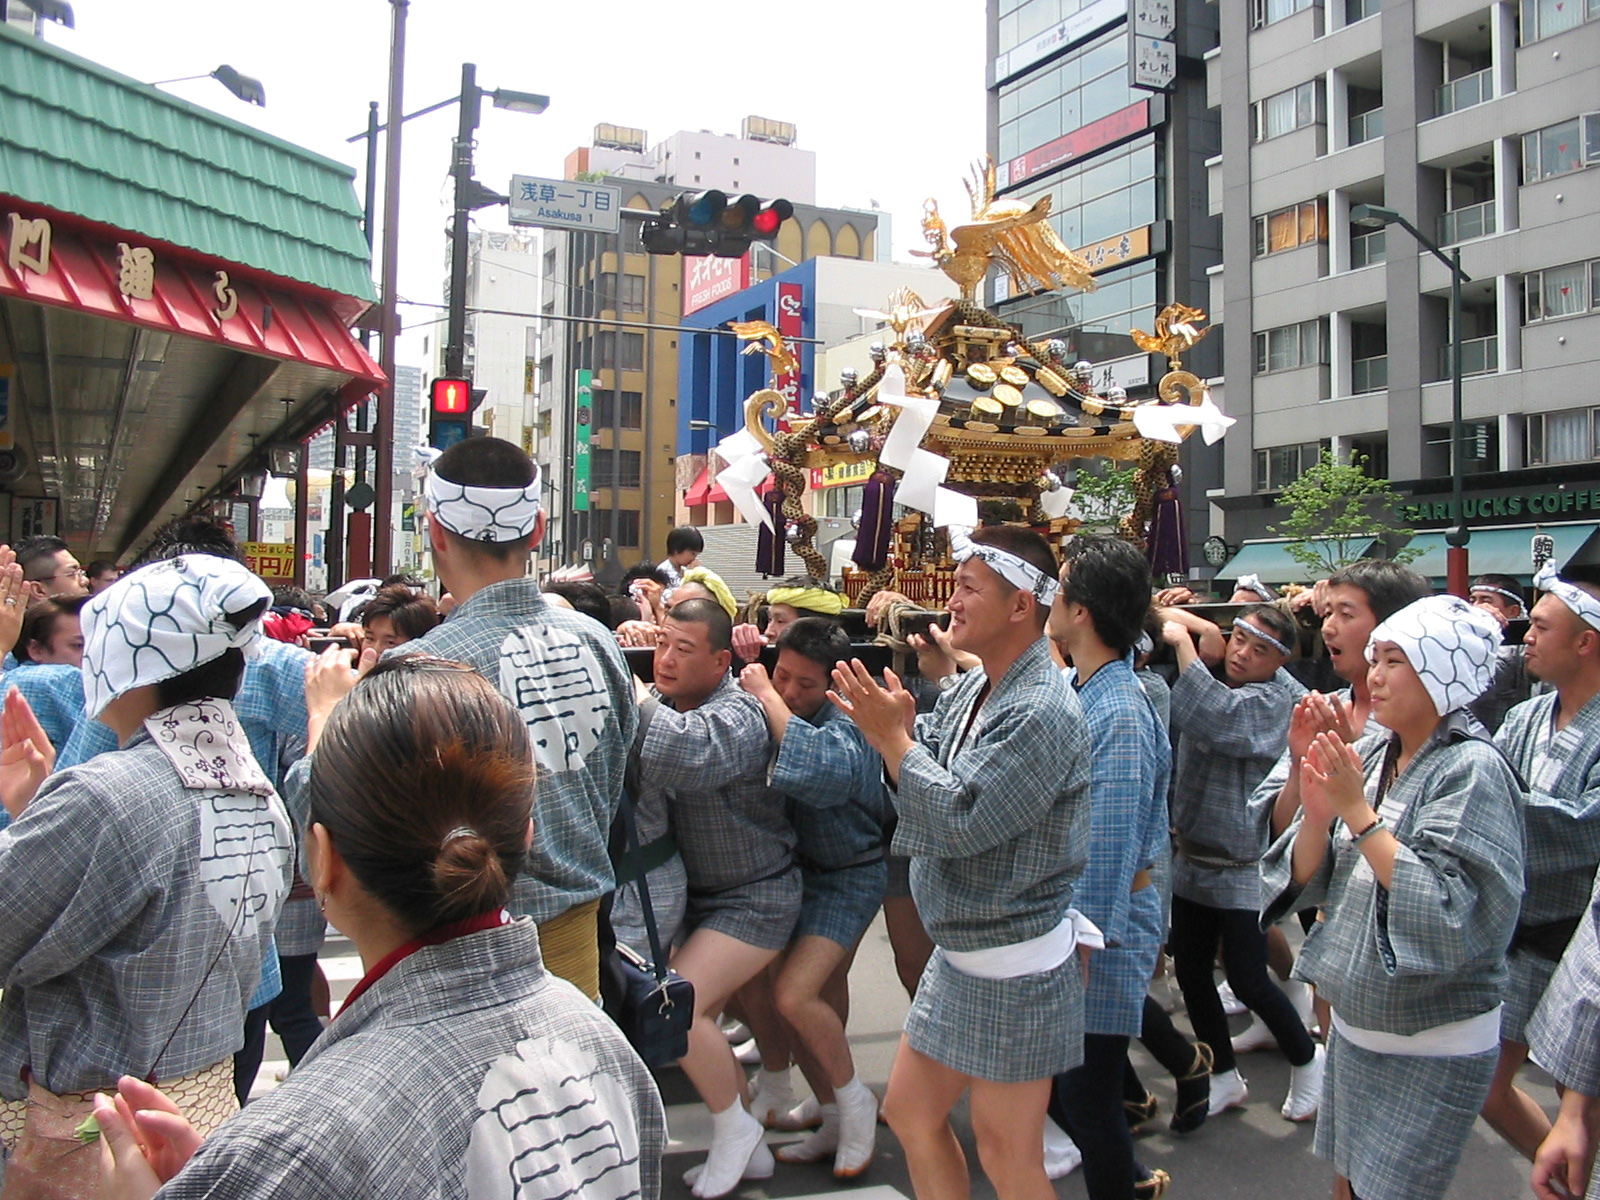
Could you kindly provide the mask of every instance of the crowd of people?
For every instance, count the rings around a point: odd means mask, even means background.
[[[1057,552],[1033,531],[1004,525],[950,534],[957,566],[948,622],[902,642],[916,671],[868,670],[841,623],[845,599],[823,581],[797,576],[742,609],[687,528],[608,593],[590,578],[528,574],[545,526],[537,467],[513,444],[480,437],[439,455],[424,482],[438,602],[407,576],[361,582],[322,600],[253,577],[224,528],[188,520],[163,531],[130,568],[79,563],[57,538],[0,550],[0,644],[8,649],[0,744],[0,1124],[7,1196],[659,1194],[666,1133],[656,1082],[598,1002],[613,945],[649,960],[658,943],[695,996],[680,1068],[710,1113],[710,1151],[684,1178],[696,1197],[720,1197],[789,1163],[825,1163],[844,1181],[869,1171],[887,1123],[923,1200],[968,1195],[969,1167],[950,1115],[965,1098],[980,1166],[1000,1197],[1043,1197],[1076,1168],[1093,1200],[1160,1197],[1173,1180],[1140,1162],[1131,1133],[1159,1110],[1128,1054],[1135,1039],[1174,1080],[1173,1135],[1250,1101],[1241,1055],[1274,1044],[1292,1067],[1282,1117],[1311,1122],[1338,1196],[1369,1200],[1444,1194],[1478,1115],[1533,1162],[1531,1188],[1545,1200],[1584,1193],[1600,1134],[1600,588],[1540,571],[1534,605],[1515,578],[1481,576],[1463,601],[1392,561],[1359,561],[1289,597],[1246,577],[1220,626],[1186,592],[1155,592],[1143,554],[1119,538],[1077,536]],[[847,1035],[853,958],[881,911],[910,1007],[883,1098],[860,1077]],[[333,1017],[316,960],[330,924],[351,940],[367,972]],[[1516,1081],[1531,1056],[1565,1089],[1554,1123]],[[282,1084],[250,1100],[270,1025],[292,1064]],[[1314,626],[1342,690],[1307,676],[1299,649]],[[1185,1033],[1151,987],[1170,968],[1188,1016]],[[754,1036],[752,1077],[729,1041],[733,1023]],[[628,647],[649,648],[648,683],[628,668]],[[1253,1019],[1230,1037],[1230,1007]]]

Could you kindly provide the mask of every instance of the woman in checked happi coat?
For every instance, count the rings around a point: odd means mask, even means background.
[[[660,1100],[646,1069],[608,1018],[580,991],[544,968],[533,918],[512,918],[505,908],[532,841],[533,759],[524,722],[489,682],[464,665],[413,654],[383,660],[338,703],[315,742],[305,794],[306,873],[330,922],[352,940],[368,972],[284,1085],[257,1099],[202,1143],[171,1102],[136,1077],[119,1080],[117,1102],[101,1096],[95,1111],[106,1137],[99,1152],[118,1200],[259,1197],[428,1197],[625,1196],[653,1200],[658,1194],[665,1130]],[[308,691],[327,681],[347,667],[331,660],[315,669]]]
[[[1337,1192],[1361,1200],[1392,1200],[1445,1193],[1495,1071],[1507,950],[1515,925],[1522,886],[1523,841],[1519,782],[1509,763],[1463,710],[1487,685],[1501,635],[1498,624],[1454,596],[1418,599],[1377,626],[1366,645],[1374,716],[1392,733],[1367,736],[1350,747],[1332,733],[1319,733],[1301,768],[1301,812],[1262,859],[1264,925],[1296,909],[1322,907],[1324,917],[1308,936],[1295,970],[1332,1005],[1332,1025],[1314,1151],[1333,1162],[1341,1181]]]
[[[93,1194],[98,1172],[97,1154],[72,1136],[99,1092],[124,1074],[158,1080],[183,1100],[198,1128],[209,1131],[236,1109],[232,1056],[241,1046],[246,1012],[290,878],[293,839],[287,813],[255,759],[231,704],[270,592],[240,564],[203,554],[149,564],[91,599],[83,611],[85,712],[114,731],[122,748],[56,774],[39,787],[48,746],[17,697],[8,702],[0,787],[16,821],[0,835],[0,1124],[8,1151],[6,1195],[47,1197]],[[22,759],[34,758],[37,777],[18,777]]]

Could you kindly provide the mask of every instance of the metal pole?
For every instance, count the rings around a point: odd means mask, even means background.
[[[465,356],[466,284],[468,253],[469,189],[473,171],[472,148],[479,115],[479,93],[475,80],[475,64],[465,63],[462,67],[462,88],[459,103],[459,126],[452,157],[452,173],[454,181],[454,210],[451,233],[451,269],[444,365],[446,377],[463,377]]]
[[[1464,428],[1462,418],[1462,317],[1460,249],[1456,247],[1451,250],[1452,281],[1451,286],[1451,313],[1452,457],[1451,468],[1453,527],[1446,533],[1447,551],[1447,589],[1454,595],[1467,599],[1469,580],[1468,542],[1470,535],[1463,503]]]
[[[375,533],[373,547],[373,570],[380,578],[390,573],[392,566],[392,517],[395,353],[398,329],[397,294],[399,216],[405,34],[409,0],[390,0],[393,12],[388,103],[389,125],[386,144],[381,293],[383,312],[380,340],[380,365],[387,379],[378,390],[375,448]]]
[[[379,125],[379,103],[373,100],[369,105],[365,185],[364,234],[370,252],[373,245],[373,225],[376,206],[377,145]],[[366,476],[367,454],[365,446],[358,445],[355,449],[355,482],[363,482]],[[369,424],[369,405],[364,402],[357,406],[355,417],[355,427],[358,432],[366,432]],[[363,332],[363,342],[370,349],[371,333]]]

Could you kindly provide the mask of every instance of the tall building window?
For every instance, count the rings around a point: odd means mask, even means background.
[[[1284,19],[1299,12],[1321,6],[1313,0],[1252,0],[1252,28],[1260,28]]]
[[[1523,135],[1523,182],[1529,184],[1600,163],[1600,113],[1590,113]]]
[[[1308,366],[1326,364],[1328,360],[1328,333],[1326,319],[1320,318],[1254,333],[1255,351],[1255,373],[1260,374],[1297,369]]]
[[[634,450],[620,450],[595,447],[591,449],[591,486],[595,488],[633,488],[641,486],[642,452]]]
[[[1600,259],[1584,263],[1570,264],[1527,273],[1523,280],[1525,324],[1586,313],[1600,306]]]
[[[633,548],[640,547],[641,541],[640,510],[616,510],[616,538],[618,545]]]
[[[1323,121],[1323,80],[1310,80],[1298,86],[1256,102],[1252,105],[1254,126],[1254,141],[1265,141]]]
[[[1158,219],[1159,177],[1162,167],[1152,136],[1145,135],[1126,145],[1086,161],[1077,172],[1056,176],[1047,191],[1052,201],[1050,222],[1066,245],[1077,250],[1124,232],[1146,226]],[[1041,194],[1024,188],[1023,194],[1031,201]]]
[[[1523,0],[1520,7],[1521,43],[1526,44],[1570,29],[1585,21],[1600,18],[1600,0],[1537,0]]]
[[[642,429],[642,393],[635,391],[616,392],[596,389],[593,395],[594,423],[597,428],[608,428],[617,427],[633,430]]]
[[[1255,218],[1255,254],[1261,256],[1279,252],[1318,242],[1326,242],[1328,235],[1328,217],[1327,200],[1319,198]]]
[[[1548,413],[1530,414],[1525,418],[1525,446],[1528,466],[1592,460],[1597,456],[1595,408],[1581,408]]]
[[[1278,491],[1296,480],[1317,463],[1326,443],[1315,441],[1305,443],[1254,450],[1253,490],[1257,492]]]
[[[645,311],[645,279],[644,275],[624,274],[622,278],[621,311],[637,313]]]
[[[620,362],[617,350],[617,335],[615,330],[601,330],[596,339],[596,368],[602,369],[643,370],[644,334],[624,332],[621,336]]]
[[[1004,161],[1038,147],[1126,107],[1144,94],[1132,88],[1127,79],[1128,48],[1126,30],[1111,32],[1075,53],[1029,73],[999,89],[999,158]]]

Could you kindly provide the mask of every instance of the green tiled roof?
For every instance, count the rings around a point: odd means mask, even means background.
[[[338,293],[370,300],[374,292],[351,168],[171,96],[0,24],[0,192]]]

